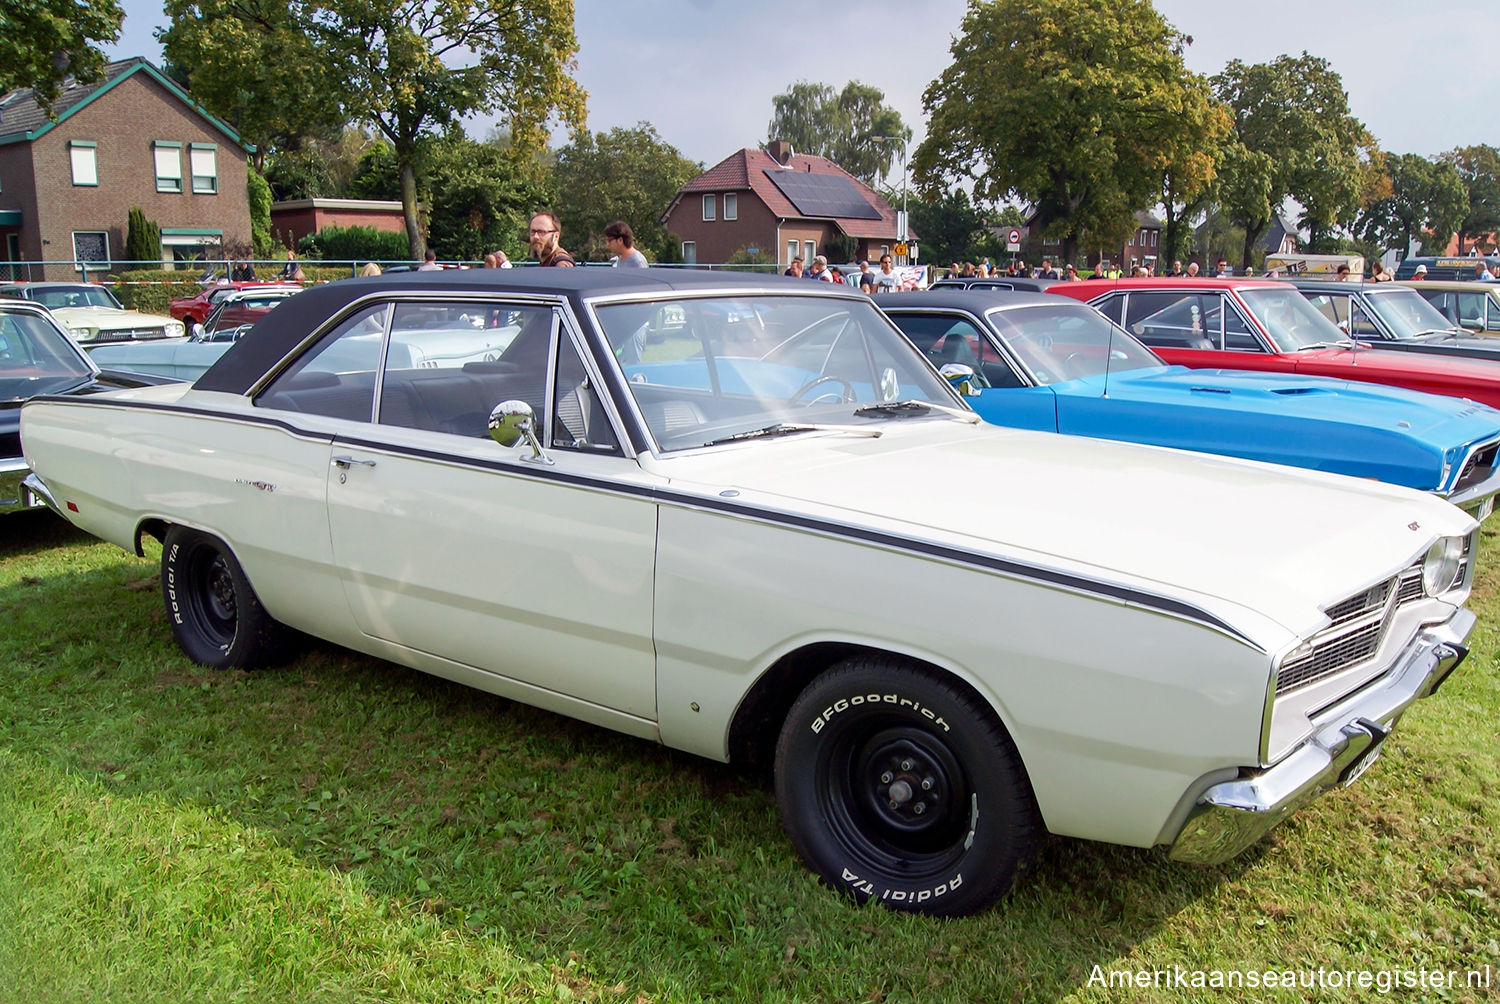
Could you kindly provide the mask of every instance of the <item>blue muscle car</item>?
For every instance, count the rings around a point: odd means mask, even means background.
[[[1490,513],[1500,482],[1495,466],[1500,442],[1500,411],[1470,401],[1366,383],[1248,371],[1192,369],[1164,364],[1153,352],[1092,308],[1035,293],[937,292],[879,306],[936,366],[958,363],[974,371],[968,402],[983,418],[995,424],[1194,450],[1381,480],[1439,494],[1482,519]]]

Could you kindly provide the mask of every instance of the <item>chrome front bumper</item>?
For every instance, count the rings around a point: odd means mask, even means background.
[[[1467,512],[1477,520],[1483,522],[1491,513],[1496,503],[1496,497],[1500,492],[1500,470],[1484,481],[1447,496],[1448,501]]]
[[[1414,639],[1398,667],[1321,717],[1318,732],[1274,766],[1211,786],[1202,794],[1169,849],[1172,859],[1203,864],[1218,864],[1241,853],[1289,815],[1331,787],[1353,782],[1374,759],[1387,733],[1409,705],[1435,692],[1468,653],[1465,643],[1476,621],[1474,613],[1460,608],[1448,622],[1425,629]]]

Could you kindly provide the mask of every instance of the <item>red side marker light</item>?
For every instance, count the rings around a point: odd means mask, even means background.
[[[66,506],[69,511],[75,512],[79,511],[77,506],[75,502],[67,501]]]

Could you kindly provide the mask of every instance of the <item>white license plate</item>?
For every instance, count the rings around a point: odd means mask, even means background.
[[[1480,522],[1482,522],[1493,513],[1495,500],[1495,496],[1491,496],[1483,501],[1475,514],[1475,518]]]
[[[1381,750],[1382,742],[1376,742],[1350,767],[1345,770],[1341,783],[1346,787],[1351,785],[1361,777],[1378,758]]]

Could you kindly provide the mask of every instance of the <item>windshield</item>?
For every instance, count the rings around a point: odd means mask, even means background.
[[[992,310],[987,315],[992,327],[1031,372],[1037,383],[1046,384],[1098,376],[1128,370],[1165,365],[1159,357],[1091,307],[1061,303],[1057,305]]]
[[[952,408],[962,406],[958,398],[868,300],[826,296],[751,296],[712,297],[599,305],[594,310],[654,438],[663,450],[687,449],[774,427],[813,424],[868,425],[890,419],[880,413],[856,413],[861,404],[917,400]]]
[[[1296,352],[1308,348],[1352,344],[1347,335],[1318,311],[1296,288],[1240,288],[1239,295],[1251,310],[1281,352]]]
[[[65,336],[47,319],[31,313],[0,313],[0,402],[22,400],[35,395],[63,390],[93,376],[93,371],[87,361]]]
[[[107,290],[100,286],[80,284],[60,287],[34,287],[27,291],[27,298],[52,309],[83,307],[99,307],[120,309],[120,305]]]
[[[1434,332],[1452,333],[1458,330],[1434,307],[1415,290],[1403,288],[1369,291],[1366,295],[1369,308],[1386,323],[1398,339],[1410,339]]]

